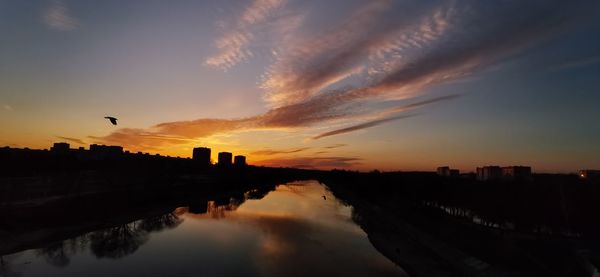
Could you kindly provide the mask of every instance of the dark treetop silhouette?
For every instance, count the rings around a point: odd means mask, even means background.
[[[109,120],[113,125],[117,125],[117,118],[109,116],[108,116],[104,117],[104,118]]]

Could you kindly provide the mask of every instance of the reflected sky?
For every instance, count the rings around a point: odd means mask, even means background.
[[[7,276],[196,276],[308,276],[312,275],[351,276],[404,276],[404,272],[381,254],[372,246],[364,232],[351,219],[351,207],[343,205],[323,186],[314,181],[283,184],[260,200],[247,200],[241,204],[218,205],[214,202],[208,202],[206,213],[190,213],[187,207],[178,208],[168,217],[130,223],[126,228],[106,230],[82,236],[77,244],[70,241],[59,242],[59,247],[30,250],[3,257],[5,265],[2,272]],[[117,232],[123,237],[142,243],[128,246],[126,254],[111,252],[117,243],[112,243],[107,232]],[[110,255],[98,256],[99,246],[107,251]],[[149,232],[136,232],[143,229]],[[86,244],[85,240],[93,240]]]

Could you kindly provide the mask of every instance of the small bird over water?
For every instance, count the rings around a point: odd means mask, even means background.
[[[117,125],[117,118],[108,116],[104,117],[104,118],[109,120],[113,125]]]

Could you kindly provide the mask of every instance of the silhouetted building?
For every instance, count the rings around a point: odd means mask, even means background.
[[[119,146],[110,146],[94,144],[90,145],[90,153],[92,158],[94,159],[98,159],[113,158],[120,157],[123,153],[123,147]]]
[[[68,153],[70,149],[70,145],[68,143],[62,142],[56,142],[58,143],[54,143],[50,150],[54,153],[65,154],[63,153]]]
[[[198,163],[204,166],[207,166],[211,164],[211,150],[210,148],[202,147],[198,147],[193,149],[193,160]]]
[[[444,166],[442,167],[438,167],[437,170],[437,175],[446,177],[450,176],[450,168],[448,166]]]
[[[459,177],[460,175],[460,171],[457,169],[450,169],[450,177]]]
[[[502,174],[503,178],[510,180],[531,180],[532,178],[532,172],[531,167],[527,166],[509,166],[507,167],[503,167],[502,170]]]
[[[471,172],[467,173],[463,173],[459,175],[461,177],[459,178],[468,179],[476,179],[477,177],[477,175],[475,173]]]
[[[439,176],[448,177],[459,177],[460,175],[460,171],[457,169],[451,169],[451,168],[447,166],[442,166],[444,167],[438,167],[437,169],[437,173]]]
[[[502,176],[503,172],[501,167],[499,166],[485,166],[483,167],[477,167],[477,180],[485,181],[486,180],[493,180],[502,178]]]
[[[579,177],[583,179],[600,179],[600,170],[596,170],[586,169],[585,170],[581,170],[578,172]]]
[[[218,165],[221,166],[231,166],[232,164],[232,153],[228,152],[222,152],[218,153]]]
[[[234,165],[239,167],[246,166],[246,157],[242,155],[236,155],[234,158]]]

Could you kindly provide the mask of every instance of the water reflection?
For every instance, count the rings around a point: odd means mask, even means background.
[[[36,257],[42,257],[49,264],[58,267],[64,267],[70,265],[70,257],[88,249],[95,257],[100,258],[118,259],[134,253],[144,244],[149,240],[149,233],[156,232],[176,227],[183,221],[177,213],[173,212],[162,215],[154,216],[113,227],[95,231],[76,237],[61,241],[51,242],[48,246],[34,250]]]
[[[97,221],[83,223],[76,227],[60,228],[60,233],[67,238],[51,240],[56,236],[56,230],[43,242],[37,241],[42,247],[2,256],[1,276],[79,276],[132,275],[155,276],[178,275],[241,276],[304,276],[308,275],[381,276],[393,276],[404,275],[403,270],[391,262],[374,249],[366,235],[352,220],[352,209],[342,204],[323,186],[313,181],[286,184],[279,186],[273,191],[273,187],[265,187],[245,192],[233,192],[210,199],[196,195],[194,201],[184,200],[168,204],[189,203],[184,207],[171,207],[169,212],[158,214],[156,209],[144,209],[134,212],[137,219],[119,224],[114,224],[133,217],[123,214]],[[0,234],[0,241],[10,237],[31,243],[27,236],[12,234],[7,230]],[[81,231],[97,225],[105,226],[91,231]],[[50,233],[47,227],[42,233]],[[68,233],[77,234],[69,237]]]

